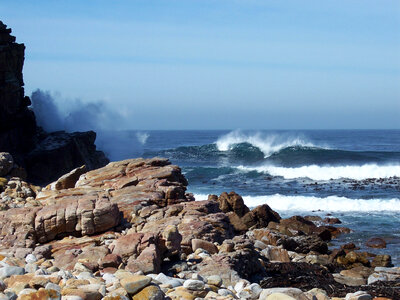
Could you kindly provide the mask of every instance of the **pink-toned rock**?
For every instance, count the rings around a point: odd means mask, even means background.
[[[155,244],[151,244],[140,253],[138,257],[135,260],[134,257],[129,258],[126,268],[126,270],[130,271],[134,273],[140,271],[144,272],[144,274],[155,273],[159,273],[161,270],[161,257],[158,249]]]
[[[199,239],[192,239],[192,250],[195,251],[200,248],[201,248],[207,251],[211,254],[219,253],[218,252],[218,248],[212,243],[211,242]]]
[[[56,181],[54,183],[50,184],[50,189],[60,190],[65,189],[74,188],[76,183],[79,179],[80,176],[86,172],[87,172],[87,169],[85,165],[82,166],[74,169],[68,173],[62,176]]]
[[[122,262],[122,260],[120,256],[116,254],[109,254],[99,261],[99,267],[103,269],[111,267],[114,268],[118,268],[118,267]]]

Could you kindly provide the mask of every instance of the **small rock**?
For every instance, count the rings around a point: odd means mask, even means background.
[[[386,241],[384,239],[377,237],[375,237],[370,239],[366,242],[366,246],[372,248],[386,248]]]
[[[355,293],[349,293],[346,295],[345,300],[372,300],[372,296],[367,293],[363,291],[359,291]]]
[[[158,286],[154,285],[151,285],[144,288],[132,297],[132,300],[163,300],[164,298],[164,294]]]
[[[35,263],[37,260],[38,259],[34,256],[36,255],[30,254],[28,254],[25,259],[26,263],[29,264]]]
[[[260,299],[271,300],[297,300],[297,299],[290,296],[286,294],[280,293],[275,293],[271,294],[265,298],[261,298],[260,296]]]
[[[13,275],[23,275],[25,272],[24,268],[20,267],[12,266],[5,266],[7,267],[0,268],[0,279],[2,280]]]
[[[205,250],[211,254],[219,253],[218,252],[218,248],[212,243],[211,242],[199,239],[192,239],[192,250],[195,251],[200,248]]]
[[[255,283],[253,283],[243,289],[238,295],[241,299],[258,299],[258,298],[262,291],[262,289],[259,284]]]
[[[36,264],[32,263],[29,263],[25,265],[25,271],[28,273],[34,273],[38,270],[38,266]]]
[[[150,284],[151,280],[151,278],[147,276],[139,275],[131,275],[131,276],[123,278],[120,282],[123,288],[130,294],[134,294],[138,291]]]
[[[207,284],[212,285],[219,287],[221,286],[223,281],[222,282],[222,278],[218,275],[214,275],[207,277]]]
[[[205,287],[205,285],[203,281],[190,279],[184,282],[183,287],[189,290],[193,290],[198,291],[203,290]]]

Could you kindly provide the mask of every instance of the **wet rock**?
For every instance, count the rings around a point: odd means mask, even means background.
[[[386,248],[386,241],[384,239],[377,237],[372,237],[374,238],[370,238],[366,243],[366,246],[372,248]]]

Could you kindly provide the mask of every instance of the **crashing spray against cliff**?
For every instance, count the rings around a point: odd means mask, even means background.
[[[38,125],[48,132],[63,130],[69,132],[94,130],[97,134],[96,146],[101,150],[104,151],[110,160],[120,159],[122,157],[128,158],[133,156],[141,150],[148,137],[148,133],[136,132],[136,139],[132,139],[130,131],[122,131],[129,126],[128,119],[109,104],[101,101],[93,102],[84,102],[80,99],[70,100],[65,100],[59,95],[38,89],[32,93],[31,97],[32,103],[32,108],[35,113]]]

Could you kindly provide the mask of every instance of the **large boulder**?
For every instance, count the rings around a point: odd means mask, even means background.
[[[245,204],[241,196],[233,191],[229,193],[224,192],[218,197],[215,195],[209,195],[209,200],[218,201],[219,207],[223,212],[227,214],[236,232],[244,232],[251,228],[262,228],[267,227],[270,222],[278,222],[281,218],[278,213],[274,211],[266,204],[258,206],[251,211]]]
[[[15,247],[31,247],[38,242],[43,243],[50,241],[59,236],[72,235],[89,235],[105,231],[119,224],[119,211],[117,205],[111,203],[108,196],[94,193],[90,193],[85,195],[79,195],[63,197],[54,203],[43,207],[39,207],[29,208],[30,207],[10,209],[6,211],[0,212],[0,226],[1,234],[0,247],[8,248]]]

